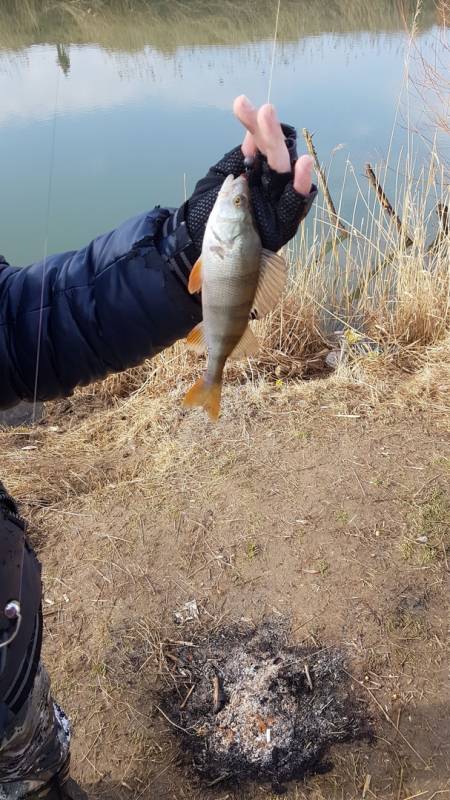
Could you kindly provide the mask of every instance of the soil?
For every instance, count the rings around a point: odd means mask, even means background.
[[[297,393],[271,391],[244,411],[230,388],[221,421],[213,428],[200,413],[183,414],[172,396],[159,409],[162,429],[150,448],[132,440],[122,454],[101,447],[85,481],[53,461],[55,500],[50,483],[38,501],[24,497],[39,533],[37,538],[45,575],[45,659],[52,676],[55,695],[74,721],[73,772],[92,798],[147,800],[269,800],[273,788],[255,761],[249,771],[252,781],[232,786],[198,776],[173,725],[192,725],[195,691],[179,714],[190,685],[188,673],[180,684],[176,661],[201,639],[210,641],[236,626],[257,628],[267,620],[288,620],[290,645],[310,654],[325,648],[343,654],[351,691],[363,701],[373,725],[374,740],[337,744],[330,749],[330,771],[289,782],[285,797],[295,800],[440,798],[450,791],[449,725],[445,635],[448,606],[449,434],[447,408],[388,405],[379,410],[335,406],[324,389],[314,402]],[[79,422],[68,406],[51,406],[47,424],[76,429]],[[197,612],[183,622],[173,614],[195,599]],[[238,667],[235,639],[228,647]]]

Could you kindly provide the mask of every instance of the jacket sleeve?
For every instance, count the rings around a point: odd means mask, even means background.
[[[0,408],[6,408],[21,400],[32,400],[37,379],[37,399],[46,400],[71,394],[76,386],[100,379],[111,373],[135,366],[186,335],[201,318],[201,306],[199,299],[188,294],[176,263],[177,250],[189,243],[186,230],[182,231],[185,241],[177,245],[177,236],[163,236],[174,214],[166,209],[156,209],[126,222],[115,230],[98,238],[82,250],[59,254],[25,268],[16,268],[0,263]]]

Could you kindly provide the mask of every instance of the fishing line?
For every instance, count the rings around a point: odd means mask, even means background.
[[[57,111],[59,102],[60,72],[58,68],[57,76],[51,142],[47,204],[43,256],[42,274],[39,315],[37,340],[36,365],[34,385],[32,423],[36,423],[36,416],[38,389],[41,348],[42,331],[43,325],[44,300],[45,282],[48,253],[51,202],[53,185],[55,158]]]
[[[276,17],[274,38],[273,40],[272,55],[270,72],[267,99],[267,103],[269,103],[270,99],[272,84],[276,51],[278,30],[280,12],[281,0],[278,0],[278,3]]]

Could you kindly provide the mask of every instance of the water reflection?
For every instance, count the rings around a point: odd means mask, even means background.
[[[109,2],[97,13],[80,10],[81,3],[50,6],[40,0],[7,0],[0,7],[0,166],[2,182],[0,197],[0,250],[19,264],[40,256],[42,249],[53,120],[57,116],[55,161],[50,224],[50,250],[74,247],[132,214],[157,203],[176,204],[183,200],[185,182],[191,191],[195,181],[219,155],[239,140],[241,133],[230,113],[232,98],[243,91],[259,103],[266,100],[274,24],[275,2],[167,3]],[[301,128],[305,125],[315,132],[320,157],[335,160],[330,180],[333,191],[339,191],[348,157],[359,172],[365,160],[377,161],[386,155],[402,80],[406,39],[403,19],[392,0],[371,2],[282,0],[272,95],[283,118]],[[421,19],[421,45],[432,50],[437,19],[434,3],[426,1]],[[343,193],[343,214],[352,214],[354,192]],[[395,157],[406,140],[400,127],[391,149]],[[406,3],[406,17],[411,18],[416,2]],[[331,156],[337,143],[345,145]],[[413,121],[421,121],[417,109]]]
[[[70,60],[70,47],[62,44],[56,44],[57,54],[57,62],[65,76],[69,75],[71,65]]]
[[[168,55],[180,47],[197,47],[201,45],[237,45],[245,42],[272,39],[274,30],[276,4],[274,0],[248,0],[244,3],[233,0],[198,0],[189,3],[160,0],[110,0],[106,2],[79,3],[70,0],[50,5],[42,0],[4,0],[0,12],[0,48],[21,49],[37,43],[94,43],[109,49],[138,50],[148,45]],[[417,7],[416,0],[405,0],[400,4],[387,0],[282,0],[279,28],[279,41],[296,41],[299,37],[319,35],[323,33],[350,34],[361,32],[401,32],[412,23]],[[439,23],[439,12],[433,0],[422,0],[420,24],[423,31]]]

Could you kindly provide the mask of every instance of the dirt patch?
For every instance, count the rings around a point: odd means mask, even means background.
[[[326,771],[331,765],[323,760],[332,745],[370,737],[367,709],[355,695],[354,687],[345,668],[343,654],[335,648],[288,645],[286,626],[271,620],[252,630],[235,627],[178,650],[174,670],[175,688],[163,697],[161,708],[178,727],[173,728],[197,771],[213,785],[220,782],[242,783],[246,777],[272,783],[273,790],[280,792],[287,781]]]
[[[390,388],[384,403],[373,396],[372,386],[330,379],[293,386],[226,386],[221,423],[213,428],[200,413],[185,414],[178,406],[183,387],[157,398],[145,389],[104,409],[89,400],[89,414],[80,414],[80,396],[70,401],[73,414],[59,406],[37,428],[1,432],[1,477],[22,503],[43,563],[45,636],[44,653],[56,696],[74,723],[72,770],[93,800],[272,800],[271,785],[256,778],[238,787],[196,779],[172,726],[160,713],[162,691],[173,685],[177,641],[207,640],[235,625],[257,628],[264,619],[287,619],[292,629],[289,644],[316,652],[323,643],[344,653],[357,694],[365,698],[374,722],[374,744],[362,740],[338,744],[330,750],[331,771],[288,783],[288,800],[361,800],[365,788],[365,800],[401,800],[414,795],[430,800],[434,792],[448,792],[450,771],[446,639],[449,555],[449,477],[448,378],[440,364],[431,380],[429,371],[408,378],[397,393]],[[199,618],[178,625],[173,615],[195,599]],[[191,685],[187,674],[177,700],[181,705]],[[209,712],[212,689],[207,685]]]

